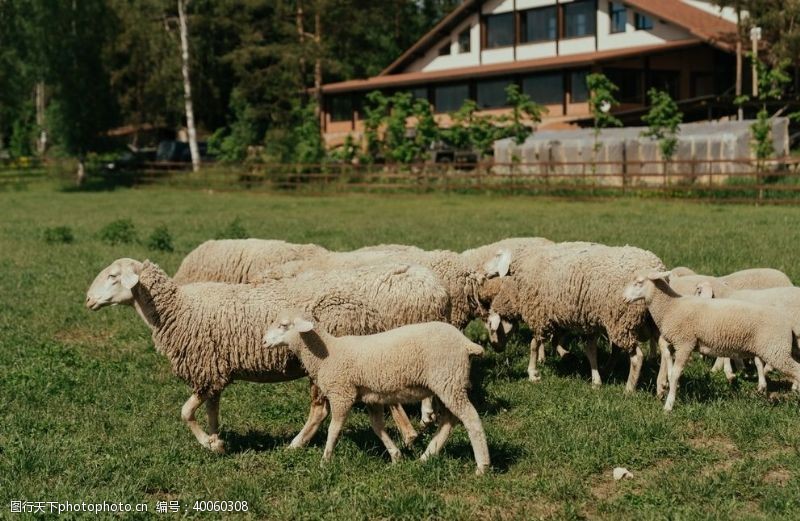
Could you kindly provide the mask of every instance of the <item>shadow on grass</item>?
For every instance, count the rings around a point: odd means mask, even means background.
[[[243,434],[236,432],[222,432],[222,438],[226,446],[226,452],[230,454],[238,453],[248,451],[262,452],[286,449],[293,438],[293,435],[274,436],[270,434],[259,431],[250,430]]]

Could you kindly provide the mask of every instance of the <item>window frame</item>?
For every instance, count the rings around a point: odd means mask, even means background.
[[[634,21],[634,27],[636,31],[643,30],[653,30],[655,23],[654,18],[648,15],[643,14],[639,12],[635,12]],[[643,22],[649,22],[649,26]]]
[[[520,82],[521,86],[521,91],[529,96],[531,100],[539,104],[547,106],[558,105],[564,105],[566,93],[565,77],[564,72],[559,70],[551,70],[549,71],[545,71],[523,75]],[[541,101],[540,99],[536,99],[535,96],[525,90],[525,85],[526,81],[547,76],[557,78],[560,82],[560,98],[556,101]]]
[[[354,117],[355,110],[355,106],[353,98],[353,94],[346,94],[333,95],[329,98],[328,107],[328,118],[331,123],[335,123],[352,122]],[[337,100],[346,101],[347,106],[349,106],[349,115],[347,118],[337,119],[338,109],[344,108],[344,104],[335,109],[336,103]]]
[[[449,41],[445,44],[440,47],[439,48],[437,52],[439,57],[440,56],[450,56],[452,53],[452,43],[453,42]]]
[[[588,86],[585,84],[587,76],[591,73],[590,69],[580,68],[582,69],[572,69],[567,71],[569,79],[569,104],[587,103],[591,96]],[[585,98],[583,99],[577,100],[574,95],[575,91],[575,74],[584,74],[584,80]]]
[[[558,4],[561,9],[561,26],[559,30],[561,40],[566,40],[584,38],[597,37],[597,15],[598,5],[596,0],[578,0],[565,4]],[[592,7],[593,18],[591,18],[592,22],[592,31],[588,33],[579,35],[568,35],[567,32],[567,11],[577,5],[588,5]]]
[[[507,12],[482,16],[483,36],[483,50],[490,50],[507,48],[517,46],[517,20],[516,11]],[[489,20],[500,18],[501,17],[510,17],[511,23],[511,42],[506,44],[490,46],[489,43]]]
[[[474,99],[472,93],[471,82],[467,81],[463,81],[461,82],[450,82],[437,84],[433,84],[432,93],[434,113],[437,114],[444,114],[456,111],[461,107],[466,100]],[[461,86],[466,87],[466,97],[462,100],[458,106],[451,110],[443,110],[437,102],[437,93],[441,88],[456,87]]]
[[[471,26],[469,26],[457,34],[457,42],[458,54],[467,54],[471,52]],[[463,46],[462,44],[465,40],[466,42],[466,51]],[[466,39],[463,38],[466,34]]]
[[[505,89],[510,85],[516,83],[515,78],[511,76],[502,76],[500,77],[494,77],[479,79],[475,80],[475,93],[474,100],[479,110],[490,110],[501,109],[510,107],[507,94],[505,93]],[[485,106],[481,104],[480,95],[480,86],[488,83],[502,83],[505,85],[503,89],[504,101],[499,105]]]
[[[553,4],[555,5],[544,6],[518,11],[519,25],[519,44],[527,44],[553,42],[558,40],[560,36],[559,23],[559,4]],[[555,22],[554,34],[553,38],[527,39],[528,22],[527,15],[537,12],[544,12],[547,11],[552,11],[554,16]]]
[[[610,34],[619,34],[627,32],[628,8],[622,1],[609,1],[609,28]],[[614,24],[618,21],[614,17],[621,14],[623,18],[623,25],[621,29]]]

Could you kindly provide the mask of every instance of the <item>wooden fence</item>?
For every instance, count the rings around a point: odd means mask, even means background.
[[[358,165],[338,163],[322,164],[246,164],[231,166],[207,164],[196,174],[185,164],[152,163],[134,173],[131,182],[135,186],[160,185],[221,191],[240,190],[297,193],[362,192],[459,192],[543,195],[570,198],[614,197],[621,196],[655,197],[774,204],[800,204],[800,159],[788,157],[759,164],[750,159],[730,160],[697,160],[633,162],[565,162],[450,164],[374,165]]]

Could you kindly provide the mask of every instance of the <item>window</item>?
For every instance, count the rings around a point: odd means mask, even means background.
[[[442,113],[445,112],[452,112],[460,108],[469,97],[469,86],[465,83],[463,84],[458,84],[444,85],[435,87],[434,102],[436,112]]]
[[[470,28],[467,28],[459,34],[458,39],[458,53],[469,53],[471,50],[471,41]]]
[[[570,78],[571,96],[570,101],[573,103],[580,103],[588,101],[589,97],[589,93],[586,81],[589,72],[585,70],[580,71],[572,71],[570,74]]]
[[[335,122],[348,121],[352,121],[353,117],[353,105],[351,95],[332,96],[330,103],[330,113],[331,121]]]
[[[522,91],[530,97],[534,102],[546,105],[559,104],[563,103],[564,97],[563,75],[559,72],[547,73],[539,74],[523,78],[522,83]]]
[[[654,88],[665,91],[675,100],[679,99],[680,71],[658,70],[652,70],[649,74],[647,90]]]
[[[486,44],[486,48],[495,48],[514,45],[514,13],[504,13],[485,17]]]
[[[643,72],[638,69],[609,69],[604,72],[611,82],[613,82],[619,89],[615,94],[616,99],[621,103],[632,103],[639,104],[643,102]]]
[[[480,108],[496,108],[508,106],[507,97],[505,90],[511,82],[509,78],[501,79],[480,81],[477,83],[476,96],[476,102]]]
[[[610,32],[615,33],[626,32],[627,15],[627,11],[624,4],[617,2],[610,2],[609,14],[610,16]]]
[[[564,21],[564,37],[567,38],[590,36],[595,34],[596,16],[595,4],[594,0],[588,1],[584,0],[570,3],[563,5]]]
[[[408,92],[411,94],[413,99],[417,99],[428,100],[428,87],[414,87],[416,88],[411,88]]]
[[[692,78],[692,96],[695,97],[711,95],[716,93],[714,75],[710,73],[693,73]]]
[[[543,8],[529,10],[521,12],[521,36],[522,42],[552,41],[556,39],[557,33],[557,6],[552,6]]]
[[[653,20],[648,16],[639,13],[635,13],[635,30],[649,30],[653,29]]]
[[[449,42],[439,48],[438,55],[441,56],[450,55],[451,53],[451,46],[450,42]]]

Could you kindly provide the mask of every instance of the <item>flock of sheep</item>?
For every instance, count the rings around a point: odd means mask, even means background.
[[[388,406],[406,445],[418,435],[401,404],[422,401],[422,425],[439,424],[421,459],[437,454],[458,419],[467,429],[480,475],[491,465],[481,420],[468,397],[471,359],[484,351],[460,332],[476,317],[486,324],[494,348],[502,348],[510,329],[523,322],[532,332],[528,373],[531,382],[541,379],[536,365],[543,360],[548,341],[562,354],[565,334],[582,336],[594,386],[602,383],[597,364],[597,339],[602,335],[631,358],[626,392],[635,390],[644,358],[642,345],[649,342],[650,352],[661,354],[655,392],[661,399],[669,386],[665,410],[673,409],[680,374],[693,351],[719,357],[718,365],[732,378],[731,360],[754,359],[759,375],[759,390],[766,390],[765,372],[774,367],[800,386],[800,367],[797,337],[800,332],[800,292],[781,271],[765,268],[749,269],[720,278],[698,275],[685,267],[667,271],[661,260],[651,252],[630,246],[614,247],[584,242],[556,243],[543,238],[513,238],[459,253],[445,250],[427,251],[413,246],[381,245],[344,252],[274,240],[219,240],[205,242],[187,256],[173,278],[152,262],[120,258],[100,272],[87,292],[86,306],[93,310],[116,304],[132,305],[151,330],[155,348],[169,359],[173,373],[192,387],[193,393],[183,406],[180,414],[201,445],[219,453],[225,450],[219,435],[219,400],[224,389],[234,381],[279,382],[310,376],[311,404],[308,420],[289,446],[306,446],[330,412],[331,418],[323,460],[329,459],[353,403],[365,402],[375,432],[395,462],[401,455],[384,427],[384,405]],[[208,415],[207,432],[198,424],[194,412],[205,403]]]

